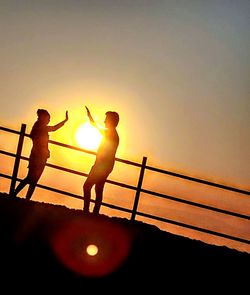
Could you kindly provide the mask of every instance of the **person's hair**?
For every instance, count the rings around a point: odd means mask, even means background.
[[[109,111],[105,113],[107,114],[106,115],[108,118],[112,123],[112,125],[116,127],[118,125],[119,121],[119,114],[117,112]]]
[[[39,118],[43,116],[47,116],[50,117],[50,115],[48,111],[44,109],[38,109],[37,112],[38,119]]]

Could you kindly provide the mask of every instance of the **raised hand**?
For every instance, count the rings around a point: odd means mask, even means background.
[[[84,107],[86,108],[88,117],[92,125],[95,126],[95,122],[87,106]]]
[[[68,111],[66,111],[65,116],[65,122],[68,121]]]
[[[86,105],[85,107],[87,111],[87,115],[90,116],[90,112],[88,107]]]

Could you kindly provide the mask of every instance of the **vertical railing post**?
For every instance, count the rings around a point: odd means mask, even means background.
[[[140,173],[137,186],[137,189],[134,202],[131,218],[131,220],[135,220],[135,218],[139,201],[140,193],[142,185],[145,169],[146,167],[147,157],[143,157]]]
[[[12,177],[10,186],[9,195],[12,196],[14,192],[16,183],[16,179],[17,179],[18,172],[21,156],[21,155],[23,144],[26,128],[26,124],[22,124],[21,127],[18,143],[17,147],[16,156],[13,169]]]

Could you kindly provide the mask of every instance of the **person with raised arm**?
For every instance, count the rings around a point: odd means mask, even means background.
[[[99,214],[100,209],[103,197],[103,192],[105,183],[107,178],[114,168],[116,152],[119,144],[119,136],[116,128],[119,122],[119,113],[112,111],[106,111],[106,117],[104,121],[105,125],[104,129],[99,128],[93,118],[87,106],[85,106],[90,123],[100,131],[102,135],[102,139],[100,144],[97,150],[95,162],[91,169],[85,182],[83,186],[84,204],[83,209],[84,213],[89,213],[90,202],[91,196],[91,190],[94,185],[95,187],[95,195],[96,195],[94,208],[92,213]]]
[[[36,185],[42,174],[46,164],[47,160],[50,156],[50,152],[48,148],[49,132],[53,132],[57,130],[63,126],[68,120],[68,111],[66,111],[65,118],[64,120],[53,126],[49,126],[48,124],[50,121],[50,115],[48,111],[44,109],[37,109],[37,120],[34,124],[31,131],[30,136],[33,144],[29,158],[28,171],[27,175],[19,184],[16,188],[14,192],[14,197],[27,185],[29,185],[26,196],[26,199],[31,199],[35,189]]]

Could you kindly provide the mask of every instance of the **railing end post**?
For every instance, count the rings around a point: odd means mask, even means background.
[[[14,193],[18,172],[21,156],[22,150],[25,134],[26,128],[26,124],[22,123],[21,126],[21,128],[19,134],[20,134],[19,137],[16,154],[12,176],[9,193],[10,196],[15,196]]]

